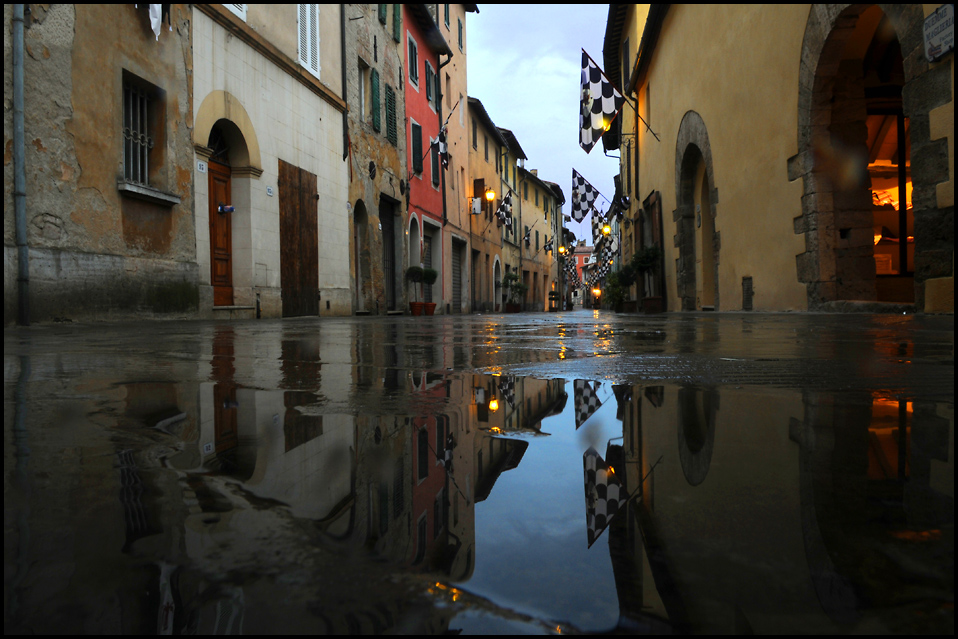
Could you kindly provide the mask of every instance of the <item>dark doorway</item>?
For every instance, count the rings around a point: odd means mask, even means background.
[[[397,299],[395,282],[396,276],[396,249],[394,203],[382,196],[379,204],[379,215],[382,232],[383,252],[383,285],[387,311],[395,311],[397,307]]]

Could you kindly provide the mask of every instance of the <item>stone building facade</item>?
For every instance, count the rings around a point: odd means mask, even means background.
[[[621,133],[605,139],[621,151],[620,184],[628,197],[626,249],[659,243],[665,254],[658,273],[668,310],[815,310],[894,309],[953,312],[954,229],[953,53],[930,63],[924,53],[923,24],[936,8],[917,5],[792,5],[769,8],[611,5],[604,49],[605,72],[622,86],[631,106],[624,107]],[[748,37],[714,37],[718,34],[749,33]],[[721,73],[714,73],[714,60],[723,60]]]
[[[351,210],[350,259],[353,307],[356,313],[380,314],[405,308],[403,264],[407,263],[403,234],[408,216],[405,206],[405,193],[408,189],[404,116],[405,104],[402,75],[404,48],[402,13],[398,5],[348,5],[346,24],[346,56],[347,100],[349,104],[349,205]]]
[[[102,319],[124,315],[195,315],[198,304],[196,241],[193,207],[190,68],[193,62],[189,7],[169,4],[170,12],[151,20],[147,5],[62,5],[25,5],[23,73],[26,240],[29,273],[18,274],[14,211],[14,169],[19,151],[13,148],[13,109],[4,108],[4,324],[12,323],[17,315],[17,276],[28,277],[29,321]],[[4,100],[13,100],[13,5],[4,5]]]
[[[195,5],[193,24],[193,94],[196,204],[196,250],[200,282],[200,315],[204,317],[251,316],[351,315],[353,305],[349,266],[350,226],[348,203],[347,131],[341,5]]]

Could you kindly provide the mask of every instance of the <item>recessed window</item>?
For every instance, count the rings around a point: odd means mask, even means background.
[[[409,80],[418,90],[419,80],[418,57],[418,47],[415,40],[410,36],[407,43],[408,51],[408,61],[407,61]]]

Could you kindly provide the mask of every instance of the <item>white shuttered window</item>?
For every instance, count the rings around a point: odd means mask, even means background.
[[[320,46],[319,29],[319,4],[299,4],[298,9],[298,30],[299,52],[299,62],[316,77],[320,78],[319,44]]]

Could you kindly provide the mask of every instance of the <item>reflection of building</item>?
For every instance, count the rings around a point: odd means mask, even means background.
[[[622,458],[628,490],[640,495],[627,516],[619,515],[610,528],[610,547],[616,548],[616,575],[630,573],[631,589],[619,592],[623,615],[651,614],[686,632],[777,632],[790,629],[797,614],[807,631],[822,633],[889,623],[888,609],[908,601],[936,616],[953,586],[953,574],[932,557],[952,544],[940,532],[953,520],[953,452],[947,447],[954,417],[932,403],[905,404],[865,392],[857,395],[748,388],[636,385],[616,394],[623,426],[621,447],[611,446],[606,459]]]
[[[931,63],[925,56],[923,26],[935,5],[781,5],[771,10],[745,5],[732,9],[686,5],[611,5],[604,48],[604,71],[620,85],[632,105],[620,113],[621,135],[610,133],[603,140],[620,151],[620,184],[628,198],[625,256],[649,244],[661,245],[664,292],[668,309],[842,309],[845,301],[915,303],[918,311],[953,312],[954,235],[953,53]],[[750,37],[714,38],[716,31],[750,33]],[[718,73],[711,61],[724,60]]]

